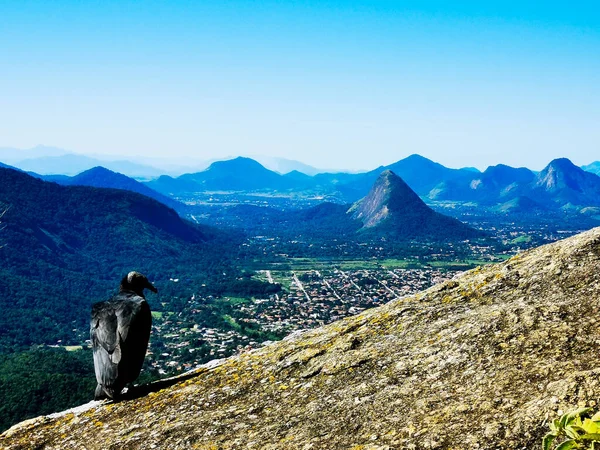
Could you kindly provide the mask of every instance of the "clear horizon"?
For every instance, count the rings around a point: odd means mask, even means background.
[[[593,5],[568,6],[515,2],[465,2],[448,6],[447,2],[291,2],[232,1],[222,5],[205,2],[112,2],[92,3],[25,1],[1,4],[0,67],[0,147],[32,148],[40,142],[82,154],[190,158],[206,160],[238,156],[264,155],[295,160],[323,169],[363,170],[386,165],[416,153],[449,167],[473,166],[482,169],[499,163],[539,170],[552,159],[565,156],[580,166],[600,159],[600,7]]]

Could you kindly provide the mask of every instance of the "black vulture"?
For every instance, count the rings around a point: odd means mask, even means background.
[[[95,303],[92,307],[90,332],[92,345],[96,379],[98,384],[95,391],[95,400],[106,398],[118,400],[122,390],[127,384],[131,383],[139,376],[145,357],[150,336],[152,319],[150,308],[144,297],[144,289],[149,289],[156,293],[157,289],[151,284],[145,276],[133,270],[121,280],[119,294],[107,301]]]

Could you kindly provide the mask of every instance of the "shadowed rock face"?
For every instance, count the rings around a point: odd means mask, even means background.
[[[362,223],[362,230],[377,234],[389,234],[399,238],[430,237],[438,239],[455,238],[464,239],[479,236],[478,232],[457,220],[438,213],[429,208],[420,198],[403,180],[390,170],[385,170],[377,179],[367,196],[355,203],[348,211],[351,218]]]
[[[564,158],[554,160],[541,172],[537,176],[532,189],[533,193],[548,202],[553,202],[564,206],[566,204],[591,206],[600,205],[600,178],[595,174],[587,172],[576,166],[569,160]]]
[[[364,228],[370,228],[378,225],[390,217],[391,212],[398,215],[409,214],[425,214],[431,211],[419,197],[402,179],[389,170],[387,170],[380,175],[367,196],[355,204],[352,210],[352,217],[363,222]]]
[[[56,449],[157,448],[181,449],[194,448],[328,448],[499,449],[538,448],[548,420],[578,405],[595,404],[600,397],[600,369],[597,362],[600,327],[597,311],[600,286],[600,228],[519,255],[502,264],[475,269],[417,295],[400,299],[350,318],[226,360],[219,365],[199,369],[193,377],[158,392],[116,404],[95,405],[89,410],[56,418],[38,418],[13,428],[0,437],[0,447],[9,449],[42,448]]]

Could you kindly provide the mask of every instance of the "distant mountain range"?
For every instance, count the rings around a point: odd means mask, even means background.
[[[312,177],[296,170],[283,175],[269,170],[256,161],[249,158],[241,157],[213,163],[206,170],[177,177],[162,176],[155,180],[147,182],[148,186],[163,194],[178,196],[204,191],[296,191],[309,190],[331,194],[340,194],[342,198],[348,201],[354,201],[364,196],[381,173],[386,170],[392,170],[404,179],[420,195],[426,195],[433,187],[446,180],[468,179],[477,173],[470,169],[449,169],[418,155],[414,155],[388,166],[383,166],[369,172],[356,174],[346,173],[320,173]]]
[[[550,208],[575,208],[589,206],[596,206],[600,204],[600,176],[587,172],[576,166],[567,159],[563,158],[551,161],[541,172],[535,173],[525,168],[513,168],[501,165],[490,167],[482,174],[460,183],[447,183],[440,186],[434,191],[430,193],[429,198],[440,200],[470,201],[489,206],[501,204],[519,198],[527,199],[539,206]]]
[[[114,161],[105,161],[83,155],[67,154],[68,155],[41,157],[19,161],[15,165],[24,171],[33,172],[43,175],[52,175],[59,174],[72,176],[94,167],[101,166],[114,170],[132,177],[146,179],[157,177],[161,175],[164,171],[160,169],[146,165],[138,164],[126,160]]]
[[[379,175],[389,169],[399,176],[426,202],[468,202],[499,211],[513,212],[527,209],[519,206],[530,200],[540,207],[533,210],[552,209],[577,209],[600,206],[600,177],[592,172],[600,170],[600,161],[580,168],[564,158],[555,160],[540,172],[534,172],[526,168],[515,168],[501,164],[488,167],[483,173],[473,168],[451,169],[418,155],[413,155],[386,166],[362,173],[324,173],[296,161],[261,157],[279,168],[279,172],[267,168],[251,158],[242,157],[213,162],[207,169],[174,177],[167,175],[158,176],[162,170],[126,161],[103,161],[76,154],[59,154],[62,150],[49,147],[38,147],[19,152],[20,157],[28,156],[17,164],[13,162],[17,157],[14,149],[0,149],[0,157],[9,158],[3,161],[26,171],[38,173],[49,179],[62,184],[72,183],[65,176],[48,174],[72,175],[100,165],[112,171],[139,178],[154,178],[144,184],[158,193],[144,192],[139,184],[124,188],[143,193],[173,207],[178,204],[167,202],[167,198],[193,197],[197,193],[213,192],[294,194],[301,193],[316,195],[342,203],[353,202],[365,196]],[[113,180],[117,184],[99,181],[92,185],[103,187],[117,187],[120,183]],[[280,172],[296,167],[289,173]]]
[[[526,168],[515,168],[504,165],[492,166],[481,172],[469,168],[461,169],[450,169],[418,155],[412,155],[389,166],[383,166],[369,172],[357,174],[341,173],[321,173],[312,177],[296,172],[283,175],[270,171],[257,162],[247,158],[239,158],[213,163],[207,170],[174,178],[164,176],[147,184],[164,195],[181,196],[207,191],[252,192],[313,192],[337,198],[342,202],[353,202],[365,196],[379,175],[389,169],[399,176],[423,199],[431,201],[446,201],[473,202],[482,206],[493,208],[522,197],[528,199],[545,208],[575,208],[600,205],[600,177],[575,166],[566,158],[554,160],[538,174]],[[519,200],[520,205],[527,200]],[[504,208],[507,212],[513,208]]]
[[[520,195],[523,186],[533,181],[536,175],[527,168],[513,168],[505,165],[489,166],[483,173],[475,173],[460,179],[445,180],[438,184],[425,195],[432,200],[456,200],[470,202],[476,202],[483,205],[491,205],[502,202]]]
[[[300,210],[280,211],[273,208],[248,205],[241,205],[213,210],[208,214],[207,223],[237,226],[256,234],[266,233],[291,239],[303,239],[343,243],[354,242],[371,242],[384,239],[394,242],[404,242],[416,239],[448,242],[481,237],[485,235],[453,218],[434,212],[403,180],[391,171],[387,170],[380,174],[365,197],[352,204],[340,204],[325,202],[313,207]]]
[[[70,153],[66,150],[55,147],[39,145],[29,149],[22,149],[7,147],[0,147],[0,161],[10,165],[15,165],[19,162],[25,160],[46,157],[61,156]]]
[[[142,157],[132,160],[119,156],[106,156],[102,155],[94,156],[78,154],[61,148],[43,146],[39,145],[30,149],[0,148],[0,161],[28,172],[32,172],[42,175],[64,175],[73,176],[97,166],[102,166],[131,177],[148,180],[166,173],[184,173],[184,165],[178,165],[164,160]],[[198,161],[188,161],[186,166],[187,170],[198,165]]]
[[[431,201],[445,201],[474,202],[482,206],[494,207],[519,198],[526,198],[543,207],[550,208],[568,208],[600,205],[600,177],[576,166],[566,158],[552,160],[542,172],[536,173],[526,168],[515,168],[504,165],[491,166],[482,173],[464,169],[449,169],[417,155],[413,155],[388,167],[402,177],[420,196]],[[357,194],[365,191],[364,184],[378,172],[387,168],[382,168],[348,181],[337,189],[347,190],[350,185]]]
[[[387,170],[391,170],[400,177],[420,196],[427,197],[431,190],[445,182],[454,182],[458,180],[468,180],[478,173],[470,169],[452,169],[415,154],[389,165],[379,167],[369,172],[358,174],[320,174],[315,177],[320,185],[334,184],[337,190],[343,194],[344,198],[350,201],[354,201],[364,196],[369,190],[380,174]]]
[[[163,175],[178,176],[187,173],[202,170],[209,166],[210,161],[195,158],[175,157],[155,158],[143,156],[127,157],[112,155],[85,155],[72,152],[64,149],[39,145],[30,149],[0,148],[0,161],[6,164],[43,175],[67,175],[72,176],[96,166],[102,166],[134,178],[149,180]],[[277,157],[259,155],[251,157],[269,169],[282,174],[297,171],[311,176],[324,171],[298,161]]]

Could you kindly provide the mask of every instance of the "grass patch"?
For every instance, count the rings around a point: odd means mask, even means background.
[[[291,276],[291,272],[279,271],[272,271],[271,274],[273,278],[274,282],[279,284],[283,287],[282,288],[289,291],[290,288],[292,283]]]
[[[532,237],[529,235],[522,235],[510,241],[511,243],[516,245],[517,244],[529,243],[532,241]]]
[[[325,272],[338,268],[342,270],[415,269],[433,268],[451,270],[467,270],[479,266],[507,260],[511,255],[494,255],[490,258],[468,258],[457,260],[437,260],[397,259],[381,259],[371,258],[367,259],[321,258],[288,258],[285,269],[281,266],[273,265],[274,270],[270,271],[275,282],[280,284],[284,289],[289,290],[291,283],[291,272],[301,273],[313,270]]]
[[[432,261],[427,263],[426,266],[450,270],[468,270],[480,266],[501,262],[509,258],[513,255],[498,255],[493,257],[493,259],[467,259],[456,261]]]
[[[249,303],[252,301],[251,300],[246,298],[240,297],[225,297],[226,302],[232,305],[236,305]]]
[[[160,320],[161,320],[163,316],[163,312],[157,311],[152,311],[151,314],[153,319]]]
[[[257,270],[253,277],[255,279],[262,282],[268,282],[268,279],[264,270]]]
[[[222,319],[226,322],[234,329],[237,331],[239,331],[241,330],[241,326],[237,323],[235,319],[229,315],[225,314],[226,315],[222,315]]]
[[[75,345],[73,346],[64,346],[64,349],[68,352],[74,352],[78,351],[83,350],[83,347],[80,345]]]
[[[423,264],[416,260],[408,259],[403,260],[393,259],[387,259],[379,261],[381,265],[386,269],[404,269],[421,268]]]
[[[343,270],[351,270],[370,269],[374,269],[378,267],[378,261],[374,260],[339,260],[337,261],[332,261],[332,265],[339,268]]]
[[[341,260],[333,262],[332,263],[343,270],[355,270],[368,269],[372,270],[379,269],[403,269],[422,268],[426,265],[414,259],[369,259],[367,260]]]

